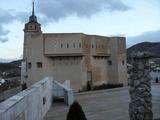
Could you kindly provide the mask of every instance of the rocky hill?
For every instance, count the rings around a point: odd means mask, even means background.
[[[155,43],[149,42],[144,42],[134,45],[131,47],[127,49],[127,56],[131,56],[139,53],[147,53],[153,56],[154,57],[160,57],[160,42],[153,42]]]

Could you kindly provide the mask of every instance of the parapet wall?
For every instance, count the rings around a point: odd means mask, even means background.
[[[42,80],[35,84],[30,88],[21,92],[14,96],[1,103],[0,104],[0,120],[43,120],[43,118],[47,112],[50,108],[52,104],[52,99],[53,95],[52,90],[53,83],[51,78],[46,78]]]
[[[16,94],[22,91],[22,87],[21,86],[11,89],[8,90],[1,93],[0,94],[0,102],[1,102]]]

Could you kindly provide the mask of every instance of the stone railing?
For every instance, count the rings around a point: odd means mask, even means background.
[[[1,103],[0,104],[0,120],[43,120],[44,117],[50,108],[52,104],[53,100],[53,97],[60,94],[64,96],[65,100],[65,101],[69,106],[73,101],[73,90],[69,89],[70,88],[65,88],[65,86],[57,82],[52,80],[52,78],[46,78],[42,80],[33,85],[29,88],[17,94],[12,97]]]
[[[63,83],[65,84],[60,84],[59,82],[55,81],[53,81],[53,95],[54,99],[56,97],[63,97],[64,98],[64,102],[69,105],[71,105],[72,104],[74,99],[73,96],[73,91],[74,90],[70,89],[70,84],[68,80],[67,80]]]
[[[51,106],[52,102],[52,85],[53,83],[51,78],[45,78],[45,79],[40,81],[32,86],[32,87],[21,92],[12,97],[1,103],[0,104],[0,120],[43,120],[43,118]]]

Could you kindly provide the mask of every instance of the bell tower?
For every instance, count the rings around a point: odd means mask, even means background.
[[[24,31],[24,35],[23,52],[23,58],[21,72],[21,78],[22,84],[23,84],[27,83],[27,87],[33,81],[30,81],[36,79],[32,77],[33,76],[35,76],[31,74],[35,72],[34,71],[42,72],[43,71],[38,71],[35,65],[36,62],[42,61],[43,49],[43,34],[41,30],[41,24],[38,23],[37,18],[35,14],[35,10],[34,7],[35,3],[33,0],[32,7],[32,13],[30,17],[29,16],[29,21],[25,24]],[[37,79],[39,78],[35,78]]]
[[[29,22],[25,24],[24,32],[41,32],[41,23],[40,25],[37,21],[37,16],[36,18],[35,14],[34,10],[35,12],[34,7],[34,2],[33,0],[32,7],[32,14],[29,18]]]

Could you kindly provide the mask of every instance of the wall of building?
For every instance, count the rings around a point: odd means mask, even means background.
[[[49,67],[52,69],[53,73],[50,74],[51,77],[53,75],[55,79],[59,80],[60,82],[64,82],[61,80],[67,79],[71,80],[71,87],[75,89],[77,91],[84,89],[86,89],[88,80],[87,81],[88,77],[87,75],[89,71],[93,75],[91,76],[92,80],[92,85],[97,86],[101,84],[107,83],[108,79],[107,62],[107,58],[111,53],[110,54],[109,43],[109,38],[100,36],[96,36],[81,34],[77,33],[77,34],[65,34],[61,33],[61,34],[43,34],[45,47],[45,56],[49,57],[53,64]],[[75,61],[78,60],[77,62]],[[53,66],[52,68],[50,67]]]
[[[103,85],[101,84],[106,84],[108,80],[107,63],[107,59],[109,55],[110,57],[110,52],[108,48],[108,41],[109,43],[107,36],[106,38],[101,36],[85,35],[83,35],[82,40],[83,50],[83,54],[84,56],[82,62],[82,69],[83,73],[82,75],[83,79],[82,84],[84,87],[88,86],[87,84],[89,83],[92,87],[94,86]]]
[[[44,57],[43,52],[43,41],[42,34],[40,33],[30,33],[26,38],[27,47],[26,48],[26,53],[27,57],[25,61],[26,61],[27,68],[26,66],[27,73],[27,77],[28,83],[29,86],[38,81],[42,79],[43,77],[43,61]],[[41,64],[42,67],[39,67],[41,66],[37,64]]]
[[[127,86],[128,85],[127,72],[127,58],[126,51],[127,53],[126,46],[126,42],[125,38],[119,38],[118,43],[118,65],[119,77],[119,81],[121,84],[122,82],[124,86]]]
[[[72,88],[76,91],[82,90],[81,89],[81,71],[82,71],[81,67],[81,63],[82,57],[55,57],[52,59],[53,65],[53,67],[52,74],[51,74],[54,78],[55,79],[62,83],[65,81],[63,80],[70,80],[71,84],[71,88]]]
[[[72,56],[73,54],[73,56],[77,54],[81,54],[82,52],[82,46],[81,35],[83,34],[77,33],[66,33],[68,34],[63,33],[59,34],[58,33],[56,34],[45,34],[43,35],[44,41],[44,53],[45,55],[54,56],[61,55],[66,56],[67,54]]]
[[[110,43],[109,47],[111,52],[111,55],[108,60],[108,65],[109,63],[108,67],[109,71],[108,70],[109,79],[109,83],[112,84],[122,84],[126,86],[127,84],[127,72],[126,63],[127,65],[126,58],[126,44],[125,44],[126,42],[124,37],[114,37],[110,38]]]
[[[12,97],[1,103],[0,104],[0,120],[42,120],[46,113],[49,109],[52,103],[52,94],[53,94],[52,90],[53,84],[51,79],[47,78],[41,81],[40,81],[31,87],[31,88],[24,91]]]
[[[71,80],[71,87],[76,91],[83,90],[87,89],[86,88],[89,81],[93,86],[97,86],[103,84],[118,84],[122,83],[126,85],[127,83],[126,61],[125,38],[117,37],[107,37],[91,35],[87,35],[79,33],[55,33],[57,34],[50,33],[46,34],[37,33],[33,34],[29,34],[25,39],[27,40],[26,45],[27,43],[26,49],[27,49],[26,53],[27,57],[26,59],[27,65],[27,70],[28,76],[27,80],[31,82],[28,83],[32,84],[46,76],[52,76],[57,80],[62,83],[65,79]],[[41,63],[41,67],[38,67],[37,62]],[[87,79],[90,77],[91,78],[91,82]],[[29,68],[29,62],[32,65]]]
[[[92,74],[93,78],[92,80],[93,86],[103,85],[101,84],[107,84],[109,79],[108,76],[108,68],[107,61],[107,57],[95,57],[93,58],[92,59],[92,72],[93,76]]]

